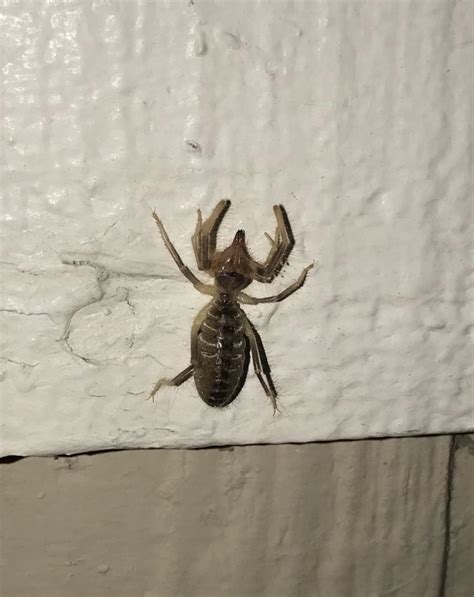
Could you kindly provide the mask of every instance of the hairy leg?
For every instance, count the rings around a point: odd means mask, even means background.
[[[252,358],[255,372],[267,396],[269,396],[273,406],[274,414],[278,411],[277,400],[277,392],[272,379],[270,367],[266,355],[263,343],[258,333],[245,315],[244,318],[245,332],[249,341],[252,354]]]
[[[170,240],[166,231],[161,221],[156,212],[153,212],[153,217],[159,229],[165,245],[170,253],[182,274],[190,281],[197,290],[204,294],[213,294],[213,286],[204,283],[198,279],[184,263]]]
[[[266,303],[281,302],[303,286],[309,270],[313,268],[314,262],[304,269],[297,280],[283,291],[276,295],[260,298],[251,296],[243,292],[238,293],[238,301],[244,304],[249,304],[254,305],[262,303]]]
[[[186,381],[193,375],[194,369],[194,365],[191,364],[185,369],[173,378],[169,379],[162,378],[156,383],[152,391],[147,399],[154,401],[154,396],[162,386],[179,386]]]

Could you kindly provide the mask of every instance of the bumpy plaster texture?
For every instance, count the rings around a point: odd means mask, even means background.
[[[2,33],[3,56],[1,396],[2,454],[71,453],[94,449],[317,440],[466,430],[473,424],[468,382],[472,366],[470,288],[471,246],[470,159],[470,24],[473,6],[468,2],[148,2],[4,1]],[[234,200],[223,229],[223,244],[240,225],[246,229],[254,254],[263,257],[269,245],[262,233],[274,230],[272,203],[285,203],[294,226],[297,243],[290,265],[273,286],[282,290],[314,257],[318,262],[305,287],[285,303],[246,309],[264,339],[280,393],[281,415],[276,416],[252,372],[239,398],[226,410],[211,409],[198,399],[193,383],[161,392],[155,404],[143,400],[158,377],[176,373],[189,363],[189,332],[193,317],[205,301],[178,273],[159,237],[149,210],[157,208],[185,261],[194,266],[190,242],[198,205],[206,212],[223,196]],[[274,293],[266,286],[251,289],[256,296]]]

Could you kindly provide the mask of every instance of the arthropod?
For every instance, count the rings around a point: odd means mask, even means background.
[[[197,290],[213,298],[196,316],[191,331],[191,364],[172,379],[160,379],[155,385],[149,397],[151,400],[162,386],[178,386],[193,376],[199,394],[203,401],[212,407],[224,407],[230,404],[237,396],[245,382],[251,352],[255,372],[266,394],[271,400],[275,412],[277,408],[277,395],[263,345],[259,335],[241,308],[239,303],[252,305],[279,302],[287,298],[304,284],[308,272],[314,264],[307,265],[296,281],[281,292],[273,296],[256,298],[242,291],[253,282],[271,283],[286,263],[295,243],[287,213],[282,205],[273,206],[277,225],[274,239],[266,234],[271,243],[269,254],[263,264],[252,258],[247,249],[244,230],[238,230],[231,245],[221,252],[216,249],[218,228],[231,204],[230,200],[221,200],[204,222],[198,209],[198,219],[192,242],[198,268],[214,278],[214,284],[207,284],[198,279],[184,263],[170,240],[161,220],[154,211],[153,216],[166,246],[182,274],[190,281]]]

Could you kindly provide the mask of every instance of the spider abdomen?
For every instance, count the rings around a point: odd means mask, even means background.
[[[224,407],[231,403],[237,396],[244,382],[247,373],[249,352],[248,344],[244,331],[244,323],[238,303],[225,295],[219,294],[210,304],[205,318],[198,332],[197,351],[194,372],[195,383],[200,396],[208,405],[216,407]]]

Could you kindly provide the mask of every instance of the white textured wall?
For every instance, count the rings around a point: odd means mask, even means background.
[[[466,430],[474,425],[468,383],[472,364],[470,284],[472,226],[470,174],[471,2],[149,2],[4,0],[2,22],[3,67],[1,368],[2,454],[39,454],[122,447],[187,446],[231,443],[299,441]],[[265,343],[280,392],[281,415],[276,417],[253,372],[239,398],[227,410],[210,409],[199,399],[192,383],[160,393],[155,404],[143,400],[158,377],[176,373],[189,363],[189,329],[195,313],[206,300],[180,276],[162,244],[149,212],[156,206],[185,261],[194,266],[190,241],[198,205],[207,213],[222,196],[234,200],[223,229],[223,240],[229,240],[237,227],[243,226],[258,257],[269,247],[262,233],[274,229],[271,205],[282,201],[289,211],[298,242],[290,266],[274,286],[281,290],[315,257],[319,264],[305,287],[285,303],[246,308]],[[272,294],[269,287],[254,285],[254,295]]]

